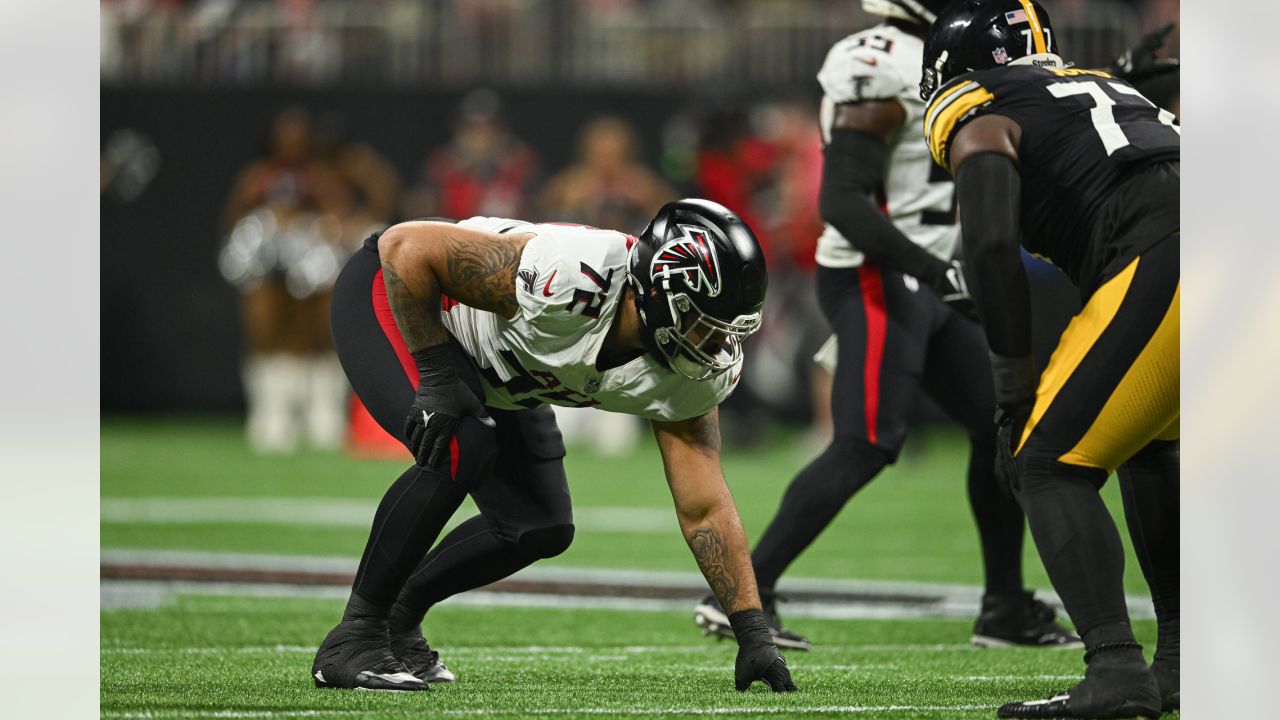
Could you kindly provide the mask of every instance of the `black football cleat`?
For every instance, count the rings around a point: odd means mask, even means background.
[[[776,608],[778,597],[775,593],[760,592],[766,621],[770,629],[771,637],[777,647],[803,651],[810,651],[811,645],[808,640],[782,627]],[[715,635],[722,638],[736,639],[727,615],[714,596],[709,593],[695,608],[695,623],[702,628],[705,635]]]
[[[1156,678],[1143,661],[1140,648],[1102,653],[1089,662],[1084,680],[1069,690],[1047,699],[1011,703],[1001,706],[997,711],[998,718],[1074,718],[1096,720],[1134,719],[1154,720],[1161,715],[1161,694]]]
[[[386,619],[363,617],[344,620],[327,635],[316,654],[311,673],[316,687],[398,691],[420,691],[429,689],[425,682],[412,674],[392,655],[388,641]]]
[[[1154,720],[1160,716],[1161,711],[1149,705],[1134,701],[1122,701],[1106,705],[1095,703],[1089,704],[1078,701],[1072,695],[1078,691],[1074,688],[1044,700],[1026,701],[1005,704],[997,709],[997,718],[1064,718],[1090,720]]]
[[[1084,647],[1079,638],[1056,622],[1054,610],[1027,591],[1006,595],[984,595],[981,612],[975,624],[971,642],[975,646],[989,648],[1020,646],[1045,647],[1064,649],[1076,649]]]
[[[438,651],[432,650],[420,631],[416,628],[399,634],[393,633],[390,638],[391,650],[396,659],[400,661],[411,674],[426,683],[449,683],[456,682],[457,676],[439,661]]]

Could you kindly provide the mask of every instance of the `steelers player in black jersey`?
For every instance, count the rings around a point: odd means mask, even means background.
[[[1049,576],[1086,646],[1084,681],[1051,699],[1007,704],[998,710],[999,717],[1152,718],[1178,705],[1179,170],[1180,130],[1173,114],[1152,104],[1129,84],[1104,72],[1070,67],[1059,57],[1048,15],[1032,0],[960,0],[940,14],[926,39],[921,94],[928,102],[924,131],[934,160],[956,177],[968,281],[985,328],[992,360],[998,410],[997,472],[1016,493]],[[1072,320],[1042,373],[1031,360],[1028,281],[1019,257],[1019,244],[1059,266],[1081,291],[1083,309]],[[1119,473],[1129,529],[1156,608],[1160,635],[1153,665],[1148,669],[1130,626],[1123,588],[1123,551],[1118,532],[1097,491],[1113,470]]]

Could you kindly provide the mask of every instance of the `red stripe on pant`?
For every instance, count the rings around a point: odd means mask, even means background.
[[[416,364],[401,335],[390,307],[383,278],[383,272],[380,268],[375,274],[372,285],[372,303],[377,320],[384,334],[390,343],[402,367],[411,386],[416,390],[419,376]],[[456,435],[450,441],[450,476],[455,479],[460,454],[458,442]]]
[[[864,264],[858,268],[859,283],[861,289],[867,329],[866,350],[864,361],[864,407],[868,441],[874,444],[877,440],[877,426],[880,378],[884,352],[886,331],[886,318],[884,288],[882,279],[879,269]]]

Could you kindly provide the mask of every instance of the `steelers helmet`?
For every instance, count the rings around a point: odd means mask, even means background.
[[[700,199],[685,199],[667,203],[650,222],[629,251],[627,281],[633,288],[644,339],[651,352],[672,369],[694,380],[705,380],[735,367],[742,358],[742,340],[758,330],[768,281],[763,252],[750,228],[734,213],[718,203]]]
[[[920,90],[921,98],[927,101],[938,88],[953,78],[968,71],[999,67],[1027,57],[1032,64],[1060,66],[1057,45],[1048,14],[1040,4],[1031,0],[960,0],[947,6],[938,16],[926,36]]]

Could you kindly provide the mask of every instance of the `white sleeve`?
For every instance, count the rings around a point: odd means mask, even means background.
[[[523,250],[517,275],[517,295],[519,314],[515,320],[530,346],[548,354],[567,353],[587,336],[612,320],[605,297],[616,295],[624,281],[616,271],[599,280],[608,286],[607,290],[594,282],[588,271],[606,267],[604,260],[608,249],[599,235],[602,231],[572,231],[540,225],[530,227],[538,234],[527,242]]]
[[[532,226],[526,221],[503,218],[476,216],[459,221],[458,225],[465,227],[497,233],[505,233]]]
[[[897,99],[908,88],[908,84],[898,71],[888,51],[878,48],[874,37],[853,36],[833,46],[817,76],[825,94],[836,104],[873,100]]]
[[[549,233],[540,233],[526,243],[521,256],[517,279],[517,297],[521,317],[527,322],[534,323],[547,330],[568,329],[578,323],[580,316],[563,309],[573,298],[573,271],[568,267],[572,259],[561,237]]]

